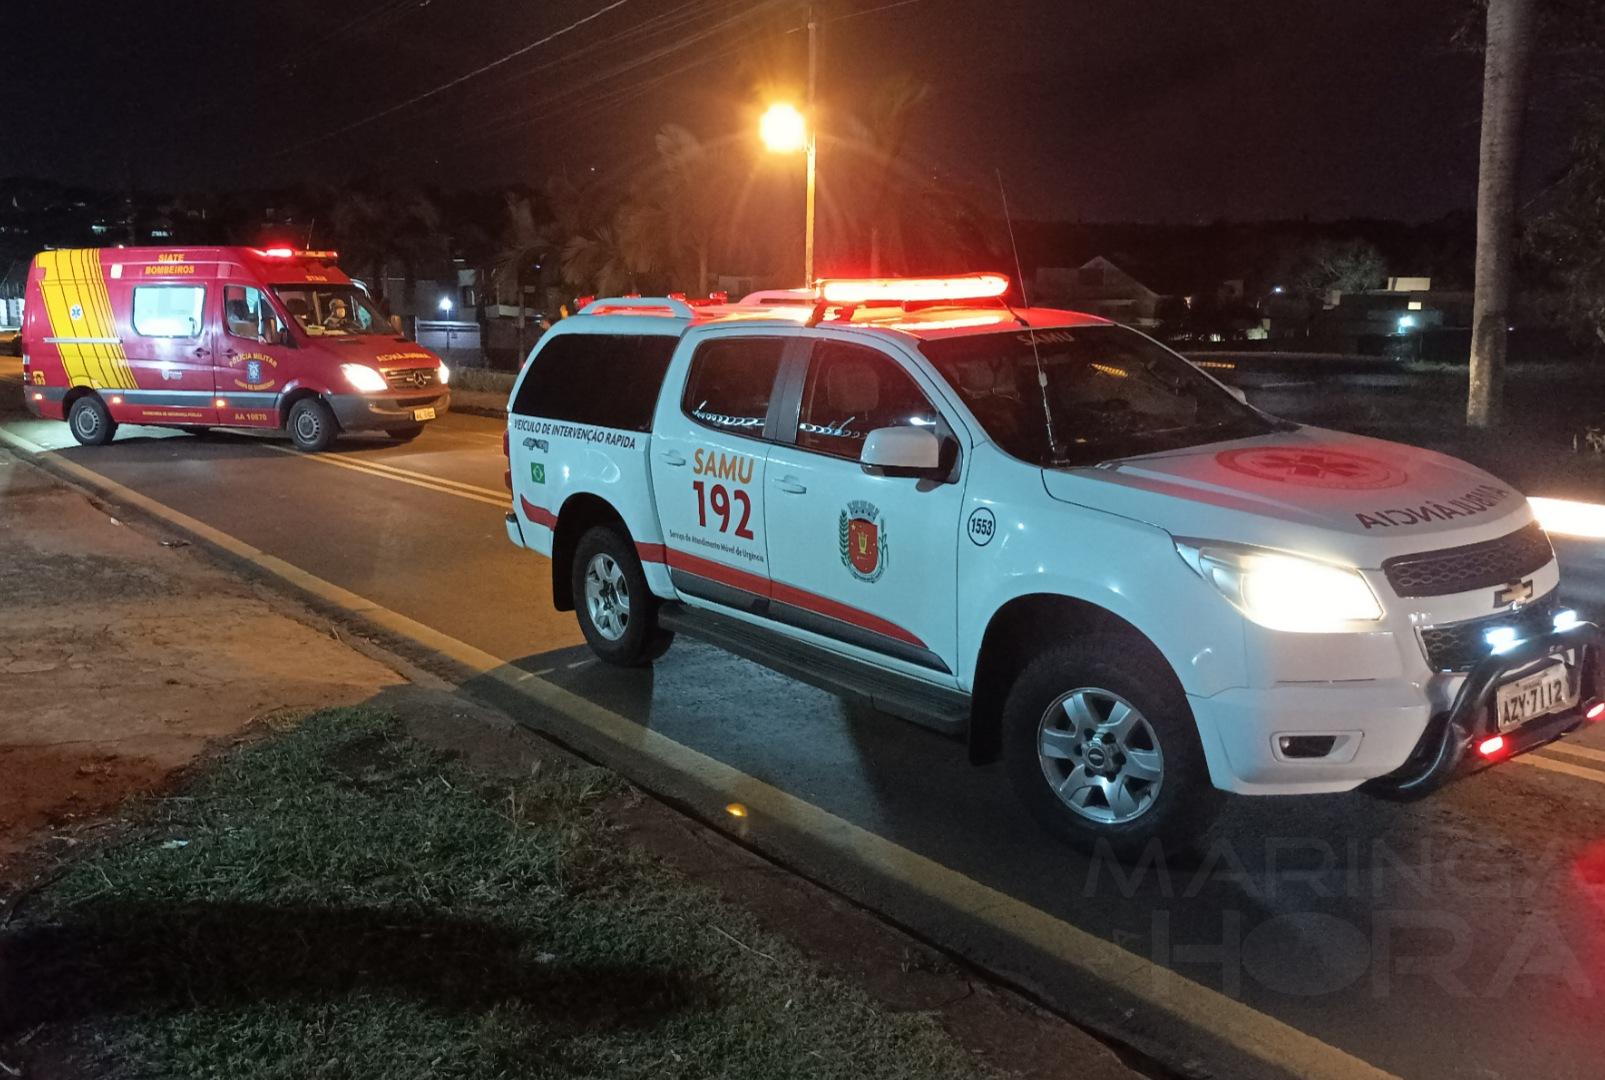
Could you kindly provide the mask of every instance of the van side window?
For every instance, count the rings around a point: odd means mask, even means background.
[[[203,286],[136,286],[133,291],[132,327],[136,335],[151,338],[193,338],[199,336],[203,325],[203,309],[205,290]]]
[[[680,339],[666,335],[624,335],[569,333],[553,335],[537,350],[519,387],[511,409],[514,414],[648,433],[669,361]]]
[[[285,328],[261,290],[249,286],[229,285],[224,290],[224,324],[230,336],[260,342],[279,342],[285,339]]]
[[[770,403],[786,342],[780,338],[727,338],[714,339],[699,346],[692,358],[682,405],[684,412],[698,423],[720,430],[756,438],[763,438]]]
[[[796,442],[801,449],[857,460],[869,432],[882,427],[913,426],[935,429],[940,425],[940,415],[910,376],[890,357],[874,349],[838,342],[816,341],[803,391]]]

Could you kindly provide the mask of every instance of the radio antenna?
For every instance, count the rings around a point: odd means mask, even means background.
[[[1027,331],[1033,354],[1051,453],[1055,459],[1060,457],[1059,443],[1056,437],[1047,389],[1048,385],[1034,328],[1023,318],[1010,308],[1016,319]],[[1016,269],[1016,280],[1019,284],[1022,301],[1029,311],[1029,301],[1006,191],[1001,169],[996,169],[1005,223],[1010,240]]]

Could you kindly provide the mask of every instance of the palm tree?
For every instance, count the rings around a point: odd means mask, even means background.
[[[1535,41],[1535,0],[1488,0],[1478,203],[1478,217],[1467,423],[1475,427],[1489,427],[1496,421],[1502,389],[1507,348],[1511,284],[1516,242],[1516,191],[1528,74]]]
[[[732,163],[680,125],[668,124],[655,137],[658,160],[656,168],[645,178],[619,213],[618,238],[641,270],[666,275],[672,285],[694,279],[696,296],[709,292],[710,258],[728,225],[733,189]]]

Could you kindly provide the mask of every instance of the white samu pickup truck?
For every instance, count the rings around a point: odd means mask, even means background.
[[[553,560],[553,592],[602,659],[627,666],[652,662],[683,631],[805,680],[965,738],[976,762],[1002,756],[1015,791],[1047,829],[1083,847],[1132,853],[1149,841],[1196,841],[1226,792],[1253,795],[1367,790],[1397,796],[1426,793],[1459,774],[1548,742],[1605,713],[1596,670],[1600,631],[1558,604],[1558,572],[1550,544],[1522,496],[1497,478],[1441,454],[1274,419],[1146,335],[1085,314],[1008,307],[1001,275],[836,282],[732,305],[636,298],[597,301],[551,330],[533,352],[509,400],[510,540]]]

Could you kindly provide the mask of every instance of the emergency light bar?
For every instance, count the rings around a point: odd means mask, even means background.
[[[818,299],[829,304],[859,304],[877,302],[910,303],[949,302],[967,300],[999,299],[1009,290],[1010,282],[1006,275],[991,273],[978,273],[940,278],[821,279],[816,286]]]
[[[296,258],[309,259],[330,262],[337,261],[339,254],[335,251],[300,251],[287,247],[275,247],[264,249],[255,249],[255,253],[261,257],[275,259],[292,259]]]

